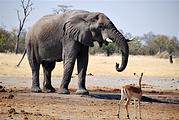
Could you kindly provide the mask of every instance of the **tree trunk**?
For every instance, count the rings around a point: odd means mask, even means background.
[[[169,57],[169,58],[171,65],[173,63],[173,59],[171,54]]]

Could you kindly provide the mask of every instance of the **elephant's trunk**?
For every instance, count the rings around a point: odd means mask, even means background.
[[[118,63],[116,63],[116,69],[118,72],[122,72],[126,67],[128,62],[129,51],[128,42],[127,44],[128,40],[126,40],[124,36],[117,30],[115,30],[115,39],[114,37],[115,41],[115,42],[120,49],[122,55],[122,59],[121,63],[122,61],[120,68]]]
[[[118,72],[122,72],[126,67],[128,62],[129,50],[127,42],[123,43],[124,45],[125,46],[121,48],[122,58],[122,62],[120,68],[118,63],[116,63],[116,69]]]

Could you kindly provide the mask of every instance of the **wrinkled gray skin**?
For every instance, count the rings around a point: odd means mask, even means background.
[[[64,70],[62,81],[58,93],[63,94],[69,94],[68,86],[70,82],[72,73],[76,59],[77,61],[78,78],[79,80],[78,85],[77,94],[89,94],[85,86],[85,81],[86,73],[88,62],[88,52],[89,48],[94,46],[93,42],[97,41],[101,47],[103,43],[107,43],[105,38],[109,38],[119,46],[122,54],[122,63],[119,68],[119,64],[116,64],[116,70],[119,72],[123,71],[126,67],[128,60],[129,50],[127,42],[129,42],[123,36],[115,27],[108,17],[103,14],[104,13],[81,11],[83,10],[71,10],[73,11],[68,11],[63,14],[57,15],[48,15],[43,17],[37,22],[33,26],[29,31],[26,37],[26,51],[28,56],[28,60],[32,71],[32,83],[31,92],[41,92],[39,85],[39,72],[40,64],[42,64],[44,73],[43,91],[48,92],[55,92],[55,90],[51,84],[51,73],[55,66],[55,63],[63,60]]]

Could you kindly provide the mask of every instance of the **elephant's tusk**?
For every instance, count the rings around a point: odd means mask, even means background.
[[[135,40],[137,38],[133,37],[135,38],[127,39],[127,42],[130,42]]]
[[[106,37],[106,41],[109,42],[113,42],[111,39],[107,38]]]

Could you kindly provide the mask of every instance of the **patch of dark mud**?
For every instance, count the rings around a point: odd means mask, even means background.
[[[13,99],[14,97],[14,95],[12,94],[10,94],[6,96],[1,97],[4,99]]]
[[[0,85],[0,92],[7,92],[4,86]]]

